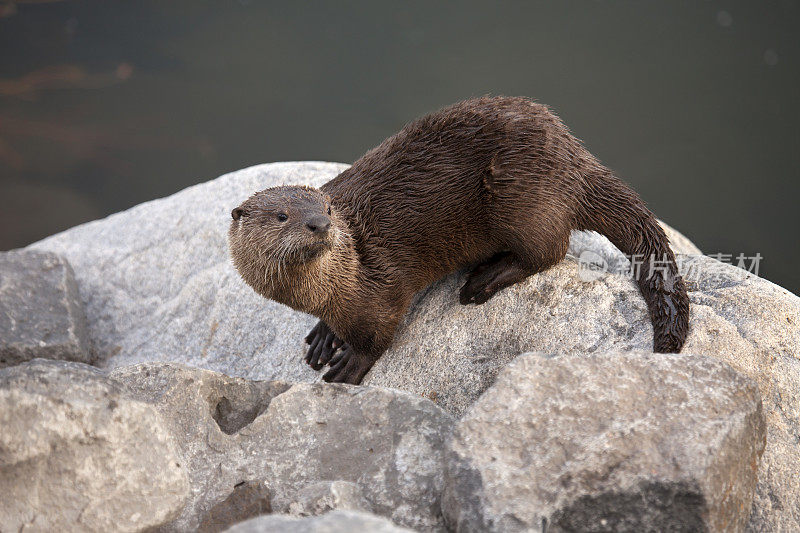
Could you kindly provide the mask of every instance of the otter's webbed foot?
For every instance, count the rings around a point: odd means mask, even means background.
[[[305,342],[310,345],[305,360],[314,370],[319,370],[332,359],[337,350],[343,346],[344,344],[323,321],[319,321],[317,324],[305,338]]]
[[[327,382],[338,383],[346,383],[356,385],[360,384],[363,378],[370,369],[374,365],[375,361],[365,356],[356,354],[349,344],[344,344],[339,352],[330,362],[330,370],[323,376],[323,380]]]
[[[459,300],[461,304],[466,305],[472,303],[478,305],[486,302],[499,291],[523,280],[532,274],[532,270],[523,266],[511,252],[505,252],[496,255],[484,263],[478,264],[469,274],[466,282],[460,291]]]

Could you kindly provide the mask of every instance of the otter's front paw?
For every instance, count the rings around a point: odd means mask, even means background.
[[[336,336],[333,332],[323,321],[319,321],[317,324],[305,338],[305,342],[310,345],[305,360],[314,370],[319,370],[330,361],[338,349],[343,345],[343,341]]]
[[[344,344],[341,351],[331,362],[331,368],[323,377],[323,381],[335,383],[346,383],[356,385],[360,384],[363,378],[373,365],[375,361],[355,353],[349,345]]]

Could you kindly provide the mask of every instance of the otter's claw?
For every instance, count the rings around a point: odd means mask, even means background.
[[[323,366],[329,362],[339,348],[343,345],[343,341],[337,337],[329,327],[324,322],[320,321],[318,323],[305,338],[305,342],[310,345],[305,360],[314,370],[320,370]]]
[[[346,383],[356,385],[360,384],[363,378],[373,365],[375,361],[371,361],[366,358],[355,353],[349,345],[344,344],[341,351],[331,363],[331,368],[323,377],[323,381],[335,383]]]

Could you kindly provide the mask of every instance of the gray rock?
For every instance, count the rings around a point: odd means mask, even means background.
[[[347,511],[334,511],[321,516],[308,518],[299,518],[286,515],[267,515],[258,517],[236,525],[225,532],[227,533],[363,533],[401,533],[413,531],[396,525],[383,518],[361,512]]]
[[[168,360],[252,379],[280,379],[309,382],[319,380],[320,374],[299,363],[303,348],[302,340],[317,320],[262,298],[245,285],[231,265],[227,249],[227,233],[231,209],[255,191],[281,184],[323,184],[348,166],[336,163],[301,162],[264,164],[235,172],[174,194],[63,232],[32,245],[30,249],[55,251],[72,261],[100,365],[113,368],[148,361]],[[587,249],[594,249],[611,265],[628,263],[606,238],[592,232],[574,232],[570,253],[577,257]],[[675,250],[696,251],[690,242]]]
[[[9,252],[0,252],[0,367],[14,365],[36,358],[58,359],[90,363],[90,350],[86,319],[77,291],[72,269],[67,261],[54,253],[33,251],[16,250]]]
[[[227,233],[232,209],[255,191],[281,183],[309,183],[320,185],[344,169],[347,165],[309,162],[263,165],[228,174],[210,182],[194,186],[169,197],[145,203],[98,221],[87,223],[34,244],[29,248],[59,253],[69,260],[75,272],[79,293],[84,305],[99,365],[111,368],[149,361],[169,360],[252,379],[285,379],[295,381],[314,381],[319,375],[305,365],[298,364],[302,339],[315,322],[311,317],[290,311],[282,305],[264,300],[241,281],[230,261],[227,248]]]
[[[0,506],[0,528],[4,531],[141,531],[171,521],[183,507],[189,491],[186,472],[174,442],[155,409],[144,403],[126,398],[119,388],[96,370],[78,363],[37,360],[22,365],[0,370],[0,490],[3,502]]]
[[[230,218],[230,209],[255,191],[281,183],[321,185],[347,166],[333,163],[276,163],[249,168],[185,190],[170,197],[143,204],[122,213],[78,227],[35,244],[34,248],[60,251],[76,266],[81,294],[86,304],[93,338],[102,357],[101,363],[113,368],[143,361],[170,360],[252,379],[282,379],[294,381],[318,381],[322,375],[302,364],[303,338],[317,320],[257,296],[235,273],[228,258],[226,233]],[[366,380],[366,384],[395,387],[432,397],[454,413],[461,413],[493,379],[498,369],[519,353],[522,343],[536,348],[525,326],[519,333],[498,331],[494,324],[502,324],[511,309],[508,300],[529,299],[530,288],[501,296],[492,313],[485,313],[486,306],[461,308],[451,289],[463,280],[463,274],[451,276],[422,294],[438,294],[435,305],[417,306],[398,334],[398,342]],[[611,267],[624,268],[628,261],[603,237],[595,233],[575,232],[569,252],[577,257],[587,250],[595,250]],[[641,322],[642,345],[649,339],[647,318],[640,307],[629,313],[631,320]],[[624,349],[627,340],[612,330],[609,345]],[[482,323],[481,340],[476,340],[471,325],[476,319]],[[594,318],[607,317],[612,293]],[[580,296],[584,285],[571,275],[575,296]],[[617,288],[597,283],[594,293]],[[534,305],[550,304],[551,297],[534,299]],[[408,383],[409,376],[418,370],[425,370],[414,377],[420,382]],[[431,329],[449,331],[444,335],[431,333]],[[561,280],[546,285],[553,291]],[[99,238],[106,246],[92,246]],[[419,339],[429,339],[420,350]],[[680,250],[695,250],[690,243]],[[634,286],[623,280],[622,287]],[[527,322],[528,315],[517,317]]]
[[[765,443],[765,425],[757,385],[717,360],[701,356],[630,353],[551,357],[534,354],[523,355],[510,364],[456,426],[449,448],[443,509],[451,527],[457,531],[667,531],[741,531],[747,521],[755,487],[757,464]]]
[[[43,240],[32,247],[59,253],[70,259],[87,313],[91,336],[109,368],[149,360],[171,360],[252,379],[314,381],[322,378],[302,363],[303,338],[317,320],[261,298],[241,281],[228,260],[226,238],[231,209],[256,190],[281,183],[323,184],[346,166],[326,163],[279,163],[248,168]],[[421,293],[397,333],[394,345],[365,378],[365,384],[397,388],[432,398],[445,409],[459,416],[492,383],[498,371],[519,353],[530,350],[572,354],[611,351],[652,350],[652,331],[645,304],[631,278],[607,273],[590,282],[583,281],[577,262],[570,259],[503,292],[482,306],[460,307],[457,297],[465,273],[451,275]],[[681,255],[684,275],[688,276],[692,307],[687,352],[720,358],[759,383],[768,424],[768,444],[762,462],[752,528],[800,530],[800,483],[796,458],[800,453],[800,299],[788,291],[735,267],[701,256]],[[575,233],[570,252],[575,258],[592,249],[615,271],[625,270],[625,259],[597,234]],[[693,251],[689,245],[671,235],[676,250]]]
[[[299,490],[296,495],[291,497],[292,501],[286,509],[274,509],[279,513],[285,513],[297,516],[317,516],[333,510],[348,510],[368,512],[372,511],[370,504],[366,501],[359,486],[354,483],[339,480],[337,481],[324,481],[313,483]]]
[[[215,520],[219,510],[241,484],[255,480],[263,480],[268,490],[270,486],[266,467],[259,468],[260,462],[266,461],[266,450],[252,458],[243,458],[238,432],[249,425],[268,408],[272,399],[290,387],[289,383],[273,382],[254,382],[209,371],[164,363],[149,363],[115,370],[110,374],[111,379],[125,389],[130,397],[153,405],[162,415],[171,433],[175,435],[189,476],[192,492],[180,514],[165,530],[194,531],[203,521]],[[234,523],[249,516],[239,516]]]
[[[437,530],[443,525],[439,499],[443,483],[443,447],[453,425],[452,417],[429,401],[400,391],[340,385],[252,382],[198,369],[192,369],[164,363],[151,363],[113,370],[111,377],[127,388],[132,397],[151,403],[159,410],[177,439],[187,465],[192,487],[192,497],[179,517],[167,529],[185,531],[196,530],[200,518],[228,496],[236,485],[244,480],[261,479],[270,487],[272,509],[289,509],[299,493],[310,484],[327,480],[341,480],[357,485],[374,511],[404,525],[424,530]]]

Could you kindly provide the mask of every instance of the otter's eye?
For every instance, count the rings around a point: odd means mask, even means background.
[[[278,221],[283,222],[284,222],[289,219],[287,215],[283,213],[279,213],[277,216]]]
[[[329,205],[327,211],[328,216],[331,216],[331,208]]]

